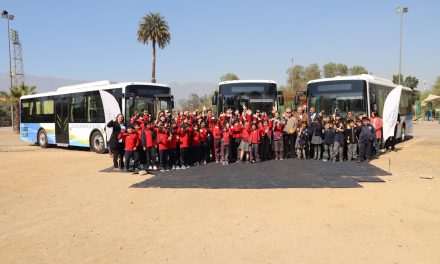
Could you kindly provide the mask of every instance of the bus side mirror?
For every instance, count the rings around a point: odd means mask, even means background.
[[[278,104],[281,106],[285,105],[284,104],[284,95],[279,95],[278,98]]]
[[[218,103],[218,93],[216,92],[212,97],[212,105],[217,105]]]

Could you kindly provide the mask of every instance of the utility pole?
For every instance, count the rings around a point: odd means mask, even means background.
[[[2,13],[2,18],[3,18],[7,19],[8,35],[8,40],[9,58],[9,69],[10,85],[10,89],[11,91],[13,86],[12,83],[12,74],[11,49],[10,45],[11,41],[10,36],[10,21],[14,19],[14,15],[10,15],[5,9]],[[11,101],[11,122],[14,133],[15,132],[14,127],[14,113],[13,104]]]
[[[396,7],[396,13],[400,13],[401,14],[400,25],[400,46],[399,65],[399,85],[401,85],[402,81],[401,65],[402,63],[402,51],[403,33],[403,14],[408,12],[408,8],[406,7],[400,8],[402,7],[398,7],[397,9]]]

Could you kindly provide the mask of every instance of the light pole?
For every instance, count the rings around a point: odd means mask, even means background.
[[[11,60],[10,35],[10,21],[14,19],[14,15],[10,15],[5,9],[2,13],[2,18],[3,18],[7,19],[8,33],[8,42],[9,60],[9,68],[10,86],[10,90],[12,90],[12,69]],[[11,124],[14,131],[14,118],[13,107],[13,103],[11,100]]]
[[[296,95],[295,96],[294,87],[294,71],[293,73],[294,67],[294,60],[293,58],[291,59],[292,63],[291,73],[291,77],[292,93],[294,99]],[[292,103],[292,108],[296,102],[295,103],[295,99]]]
[[[399,65],[399,85],[401,85],[402,77],[401,71],[402,53],[403,27],[403,14],[408,12],[408,8],[406,7],[400,7],[396,8],[396,13],[400,13],[401,14],[400,33],[400,48]]]

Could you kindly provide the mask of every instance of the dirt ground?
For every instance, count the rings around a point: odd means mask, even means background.
[[[397,152],[384,155],[371,163],[387,171],[391,169],[392,176],[383,177],[385,183],[364,183],[363,188],[341,189],[269,189],[251,190],[229,189],[188,189],[128,188],[133,184],[145,180],[146,176],[98,172],[112,164],[109,156],[95,154],[85,150],[69,150],[58,148],[43,149],[20,141],[6,128],[0,129],[0,263],[11,263],[440,263],[440,125],[432,123],[415,124],[415,138],[399,145]],[[433,176],[433,179],[421,179],[420,175]]]

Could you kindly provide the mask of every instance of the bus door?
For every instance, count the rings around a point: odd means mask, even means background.
[[[69,102],[65,100],[61,101],[56,101],[55,104],[55,137],[57,145],[64,146],[68,146],[69,140]]]

